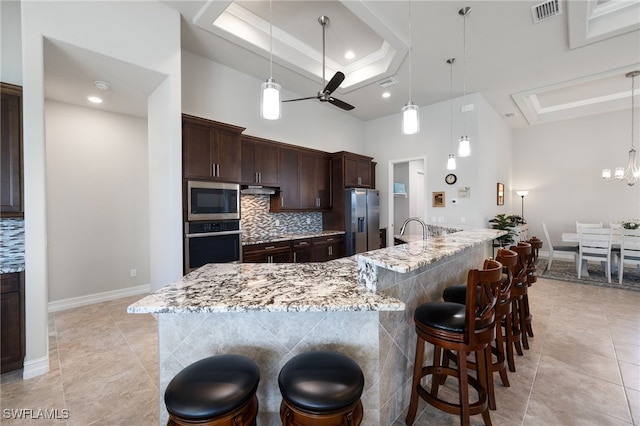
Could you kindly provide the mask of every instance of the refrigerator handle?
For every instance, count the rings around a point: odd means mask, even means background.
[[[359,217],[357,218],[358,224],[358,230],[357,232],[361,233],[365,232],[364,226],[365,224],[365,218],[363,217]]]

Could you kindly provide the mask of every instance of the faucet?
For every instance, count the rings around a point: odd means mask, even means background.
[[[415,221],[421,224],[422,225],[423,233],[423,240],[427,240],[427,226],[425,222],[421,219],[418,217],[412,217],[405,220],[400,230],[400,235],[404,235],[404,233],[406,229],[407,224],[411,222],[411,221]]]

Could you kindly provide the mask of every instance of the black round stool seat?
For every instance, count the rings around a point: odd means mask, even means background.
[[[225,414],[239,407],[253,397],[257,389],[260,378],[259,369],[253,361],[241,355],[226,354],[209,357],[196,362],[186,367],[173,378],[167,387],[164,395],[166,408],[169,413],[186,420],[193,421],[208,420]]]
[[[339,410],[355,403],[359,400],[364,388],[364,376],[358,364],[347,356],[337,352],[323,350],[304,353],[296,356],[287,362],[280,372],[278,380],[280,390],[284,399],[301,409],[316,412],[326,412]]]

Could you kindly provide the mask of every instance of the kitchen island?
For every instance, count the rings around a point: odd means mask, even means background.
[[[291,357],[314,348],[338,350],[353,358],[361,367],[365,376],[365,388],[362,399],[365,410],[363,425],[391,425],[408,405],[415,347],[412,316],[416,306],[427,301],[440,299],[444,287],[466,281],[466,270],[481,265],[483,259],[491,255],[493,241],[502,231],[482,229],[463,231],[360,254],[324,263],[296,264],[210,264],[197,269],[172,285],[167,286],[129,306],[128,313],[158,313],[160,394],[159,400],[160,424],[166,424],[167,415],[163,399],[164,390],[173,376],[190,363],[214,354],[237,353],[251,357],[260,367],[261,375],[258,397],[260,405],[259,424],[268,425],[279,424],[278,412],[281,399],[277,383],[278,371]]]

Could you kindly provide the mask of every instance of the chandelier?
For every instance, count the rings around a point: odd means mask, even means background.
[[[626,74],[626,77],[631,77],[632,81],[631,96],[631,146],[629,153],[628,163],[626,167],[616,167],[613,177],[611,173],[611,169],[602,169],[602,178],[608,181],[612,180],[625,181],[629,186],[633,186],[640,177],[640,169],[638,169],[636,162],[636,151],[634,146],[635,114],[635,77],[640,76],[640,71],[634,71]]]

